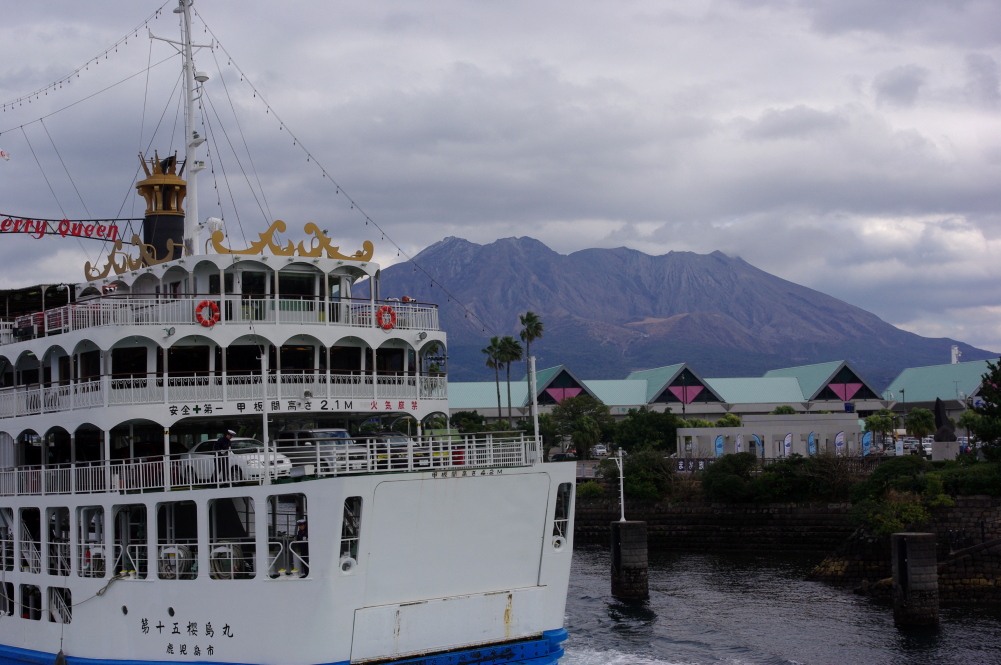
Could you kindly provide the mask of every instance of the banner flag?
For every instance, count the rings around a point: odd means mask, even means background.
[[[872,432],[867,431],[863,434],[862,441],[862,455],[865,456],[869,455],[871,451],[872,439]]]
[[[792,442],[793,437],[792,433],[788,433],[785,437],[783,442],[784,452],[784,456],[788,458],[791,454]]]
[[[715,440],[715,456],[718,457],[722,456],[724,453],[724,440],[723,435],[718,435]]]
[[[810,457],[816,455],[816,441],[815,432],[811,431],[808,438],[808,449]]]
[[[743,433],[737,435],[736,442],[736,452],[739,453],[743,452]]]
[[[837,455],[844,455],[845,437],[845,433],[846,432],[842,431],[837,434],[835,439],[836,451]]]
[[[758,450],[759,450],[762,458],[764,458],[765,453],[763,445],[761,440],[759,436],[755,434],[751,434],[752,437]]]

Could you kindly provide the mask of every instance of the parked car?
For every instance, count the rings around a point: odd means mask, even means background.
[[[280,432],[274,440],[279,452],[287,456],[294,467],[303,467],[309,464],[313,464],[317,472],[326,473],[347,470],[357,470],[366,468],[368,460],[368,447],[357,443],[344,428],[316,428],[307,430],[291,430]]]
[[[407,459],[408,451],[412,450],[413,456],[413,467],[419,468],[432,466],[432,459],[447,461],[450,453],[446,450],[432,450],[429,446],[418,444],[409,435],[396,431],[386,431],[356,436],[356,441],[366,446],[372,456],[375,467],[382,469],[407,469],[408,465]]]
[[[180,471],[183,478],[191,482],[258,480],[265,476],[265,460],[267,459],[271,478],[286,477],[290,476],[292,465],[288,458],[283,454],[272,452],[265,459],[263,443],[255,439],[238,437],[230,440],[230,449],[222,453],[217,453],[214,449],[216,441],[211,439],[200,442],[181,455],[179,461]]]
[[[576,459],[574,455],[570,453],[555,453],[550,456],[549,461],[551,462],[572,461]]]
[[[925,442],[923,441],[921,445],[921,451],[923,455],[930,458],[932,454],[932,442]]]
[[[914,437],[906,437],[902,439],[902,444],[904,451],[908,452],[914,450],[918,447],[920,442]]]
[[[608,451],[607,447],[603,444],[597,444],[593,450],[594,455],[603,457],[608,455]]]

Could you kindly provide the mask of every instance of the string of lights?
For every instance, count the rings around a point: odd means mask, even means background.
[[[5,112],[10,108],[21,106],[25,103],[31,103],[33,99],[38,100],[42,97],[71,83],[74,78],[79,78],[81,73],[88,70],[91,65],[98,66],[102,58],[106,61],[112,52],[117,53],[120,46],[126,45],[131,35],[134,39],[138,38],[138,33],[140,29],[147,27],[150,22],[157,19],[166,5],[173,0],[167,0],[157,10],[124,36],[102,52],[68,74],[34,91],[4,103],[0,104],[0,108]]]

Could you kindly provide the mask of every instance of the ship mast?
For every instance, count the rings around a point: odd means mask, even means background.
[[[195,71],[191,33],[191,10],[194,0],[179,0],[179,6],[173,11],[183,15],[183,39],[182,48],[186,110],[185,115],[185,165],[189,175],[187,181],[187,204],[184,225],[184,236],[185,254],[191,255],[200,253],[200,245],[198,221],[197,174],[205,165],[197,160],[198,148],[204,141],[195,128],[195,106],[200,97],[200,83],[205,81],[208,77]]]

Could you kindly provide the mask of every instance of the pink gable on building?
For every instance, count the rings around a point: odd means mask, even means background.
[[[669,389],[679,400],[685,404],[689,404],[694,400],[696,396],[702,392],[704,386],[670,386]]]
[[[844,401],[848,401],[862,388],[863,384],[861,383],[831,383],[828,386],[836,395]]]
[[[553,398],[557,403],[561,402],[565,399],[578,396],[582,392],[582,388],[548,388],[544,391]]]

